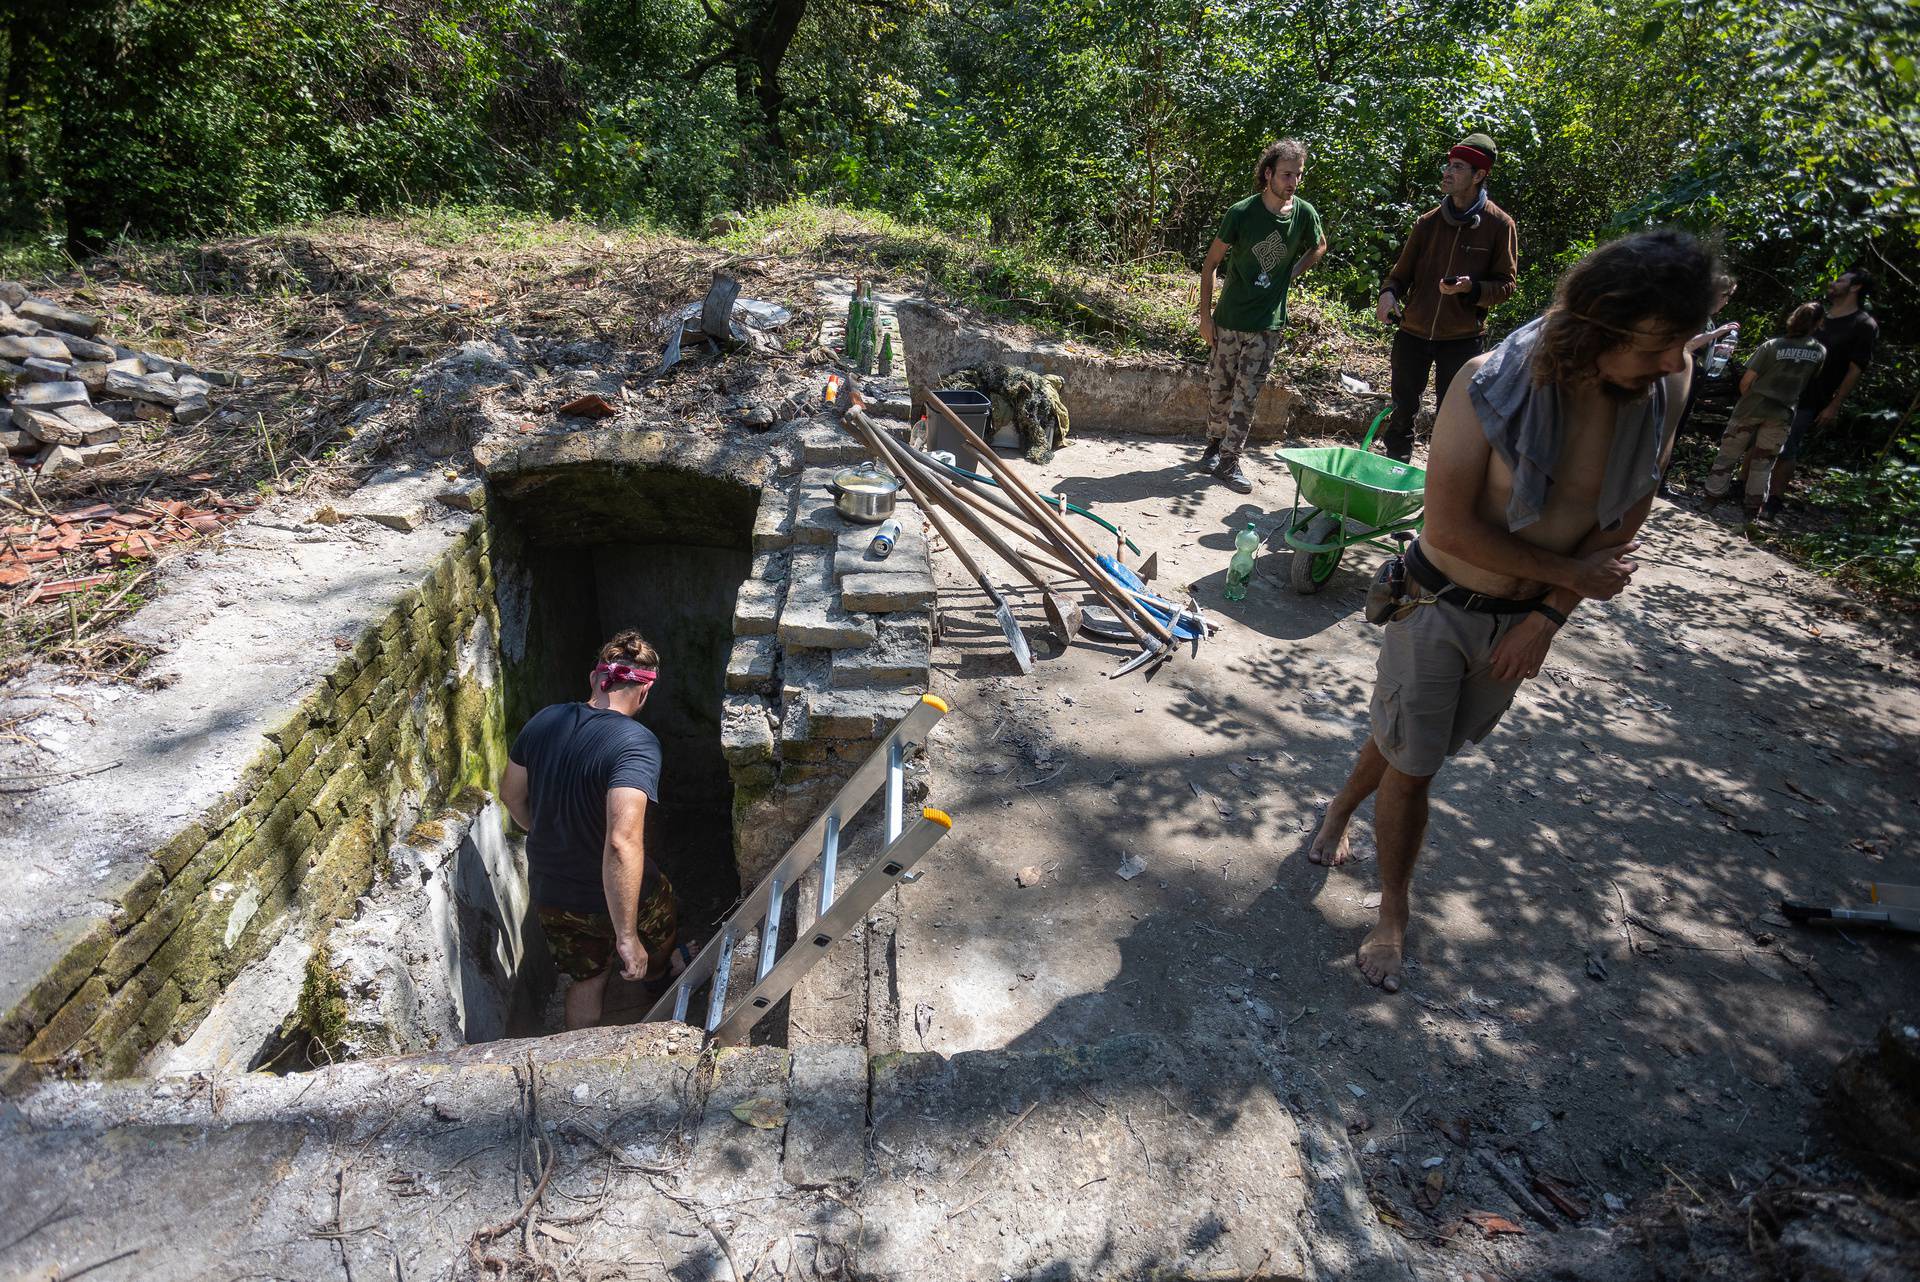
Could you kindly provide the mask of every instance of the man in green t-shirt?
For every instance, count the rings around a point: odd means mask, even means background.
[[[1239,464],[1250,431],[1256,398],[1275,358],[1285,320],[1288,286],[1324,256],[1327,245],[1317,210],[1294,195],[1303,175],[1306,151],[1299,141],[1283,139],[1266,147],[1255,170],[1258,193],[1231,206],[1224,214],[1201,270],[1198,313],[1201,333],[1211,346],[1208,442],[1200,465],[1237,493],[1251,493],[1252,485]],[[1224,266],[1225,280],[1216,306],[1213,296],[1214,276]]]

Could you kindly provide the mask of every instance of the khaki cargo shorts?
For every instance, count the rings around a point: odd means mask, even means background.
[[[1493,729],[1512,702],[1520,681],[1496,681],[1487,670],[1497,640],[1526,615],[1521,613],[1499,615],[1471,612],[1444,601],[1419,606],[1404,618],[1385,625],[1371,707],[1372,737],[1390,765],[1405,775],[1425,778],[1436,774],[1444,761],[1470,742],[1479,742]]]

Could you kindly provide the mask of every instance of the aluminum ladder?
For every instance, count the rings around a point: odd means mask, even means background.
[[[948,708],[942,700],[926,694],[849,778],[823,813],[802,833],[772,870],[723,922],[714,936],[650,1009],[644,1021],[687,1021],[693,994],[703,983],[709,986],[703,1027],[709,1042],[726,1045],[742,1042],[752,1027],[841,938],[850,931],[894,884],[918,880],[912,869],[951,828],[951,818],[939,809],[925,808],[909,828],[903,817],[905,758],[910,748],[923,743]],[[883,784],[885,793],[884,847],[842,895],[834,894],[841,835],[848,823]],[[784,899],[817,862],[821,866],[817,914],[810,927],[782,954],[778,947]],[[727,1001],[738,944],[758,932],[757,966],[753,984],[734,1002]]]

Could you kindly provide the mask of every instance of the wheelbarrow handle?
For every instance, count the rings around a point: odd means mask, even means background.
[[[1381,425],[1393,413],[1393,407],[1389,405],[1381,410],[1374,418],[1359,447],[1363,451],[1369,451],[1372,443]]]

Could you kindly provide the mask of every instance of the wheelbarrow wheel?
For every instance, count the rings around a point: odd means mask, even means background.
[[[1290,572],[1292,587],[1300,594],[1309,595],[1321,591],[1330,580],[1344,555],[1344,548],[1336,548],[1332,551],[1315,553],[1294,549]],[[1343,523],[1337,515],[1322,513],[1311,520],[1305,529],[1302,541],[1314,544],[1327,544],[1336,541],[1343,534]]]

